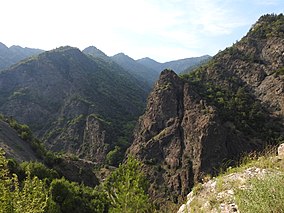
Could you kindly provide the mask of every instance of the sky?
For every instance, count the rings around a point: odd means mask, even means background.
[[[284,0],[0,0],[0,41],[8,46],[19,45],[23,47],[37,48],[48,50],[67,45],[77,47],[82,50],[89,46],[94,46],[110,56],[122,52],[135,59],[146,57],[162,62],[208,54],[212,56],[241,39],[258,19],[262,15],[269,13],[279,14],[284,12]]]

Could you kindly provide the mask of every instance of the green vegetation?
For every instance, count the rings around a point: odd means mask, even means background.
[[[284,75],[284,67],[281,67],[281,68],[273,72],[278,76],[283,75]]]
[[[248,35],[252,37],[257,38],[264,39],[270,37],[277,37],[275,36],[283,37],[284,35],[284,15],[282,14],[277,15],[275,14],[267,14],[269,15],[264,15],[260,17],[259,21],[255,24],[249,32]]]
[[[8,162],[4,156],[4,152],[0,149],[0,207],[1,205],[0,212],[3,213],[25,212],[30,213],[34,212],[36,213],[45,212],[47,206],[48,198],[48,192],[46,188],[45,182],[37,178],[36,176],[32,178],[29,172],[27,172],[27,176],[25,180],[24,180],[22,184],[19,183],[17,175],[11,174],[8,168]]]
[[[59,178],[59,174],[54,169],[50,169],[48,168],[43,164],[39,162],[24,162],[20,164],[20,168],[24,171],[29,171],[31,177],[35,177],[35,176],[42,180],[46,180],[50,183],[53,179],[58,178]]]
[[[125,164],[121,164],[118,169],[117,169],[109,176],[104,184],[104,188],[108,196],[110,203],[110,207],[109,212],[114,212],[121,213],[119,212],[131,213],[138,212],[136,213],[150,212],[152,207],[146,192],[148,187],[147,183],[146,178],[141,170],[142,164],[138,161],[133,158],[134,157],[130,157]]]
[[[283,159],[280,159],[275,155],[276,151],[275,147],[270,147],[261,153],[257,153],[255,152],[244,156],[240,161],[237,167],[227,169],[226,171],[211,179],[207,180],[210,183],[198,184],[193,188],[193,199],[190,205],[190,212],[208,212],[213,211],[219,212],[220,210],[221,204],[225,204],[236,203],[240,212],[246,212],[250,213],[257,212],[263,213],[270,212],[284,212],[284,205],[283,201],[284,197],[284,168]]]
[[[114,62],[88,57],[76,48],[66,47],[62,47],[55,50],[45,52],[34,58],[24,61],[17,65],[17,70],[13,66],[0,75],[4,82],[11,82],[0,89],[0,107],[10,106],[11,110],[18,101],[23,101],[26,107],[22,108],[16,105],[13,111],[6,114],[11,114],[18,119],[27,122],[33,132],[41,136],[44,141],[49,142],[57,148],[62,150],[66,149],[74,151],[80,149],[84,139],[84,132],[89,131],[86,127],[86,119],[93,117],[99,121],[100,125],[100,131],[106,131],[105,140],[107,152],[116,151],[116,145],[121,148],[117,155],[115,166],[119,164],[129,144],[132,132],[123,130],[124,126],[131,124],[138,119],[144,109],[145,103],[150,87],[145,88],[144,81],[135,77]],[[40,158],[43,151],[38,142],[30,139],[30,143],[34,145]],[[30,136],[26,130],[18,134],[23,138],[28,141]],[[17,77],[24,70],[28,78],[22,78],[16,82]],[[37,69],[38,64],[43,65],[41,69]],[[63,143],[67,144],[63,146],[56,146]],[[17,130],[21,131],[22,127]],[[33,79],[28,83],[29,79]]]
[[[53,152],[47,150],[42,142],[33,136],[32,132],[28,126],[27,125],[18,123],[16,120],[11,117],[8,118],[0,114],[0,119],[3,120],[9,124],[12,128],[16,130],[20,138],[29,143],[31,147],[35,153],[38,158],[44,161],[47,165],[51,166],[60,161],[61,160],[60,156],[56,154]]]
[[[54,179],[50,185],[50,197],[51,201],[49,204],[49,208],[47,212],[53,213],[51,212],[74,213],[78,212],[87,213],[97,213],[106,212],[108,204],[105,193],[89,187],[72,182],[69,182],[63,178],[61,179]]]
[[[112,134],[113,138],[116,138],[116,142],[109,144],[109,151],[106,157],[106,163],[113,166],[118,166],[122,161],[124,157],[125,152],[130,145],[131,143],[132,135],[136,122],[135,120],[125,121],[122,120],[120,121],[113,122],[112,130]]]
[[[284,174],[272,174],[266,176],[263,178],[254,178],[250,180],[250,188],[243,190],[239,189],[236,194],[236,200],[239,208],[241,212],[252,213],[258,212],[259,213],[266,213],[271,212],[284,213]]]
[[[210,104],[216,107],[216,109],[220,112],[219,114],[224,121],[228,121],[233,123],[237,129],[242,131],[248,134],[255,134],[255,130],[262,130],[263,135],[260,136],[268,138],[272,135],[267,134],[267,127],[265,126],[265,122],[267,119],[265,112],[260,103],[248,92],[246,88],[241,86],[237,86],[230,88],[225,85],[221,85],[208,81],[204,81],[202,74],[203,71],[200,69],[187,75],[180,76],[184,79],[191,82],[192,85],[194,85],[199,94]],[[229,84],[233,85],[236,84],[236,79],[232,78],[229,80]]]
[[[141,170],[142,164],[133,158],[129,158],[125,164],[121,164],[118,169],[111,174],[104,183],[94,188],[88,187],[84,185],[69,181],[64,178],[60,178],[56,171],[46,168],[42,163],[32,162],[25,162],[18,166],[14,160],[8,160],[4,157],[4,153],[0,148],[0,213],[24,212],[37,213],[43,212],[52,213],[75,213],[80,212],[84,213],[123,212],[149,212],[153,210],[152,206],[149,201],[147,193],[147,183],[146,178]],[[24,177],[19,178],[13,171],[16,171],[19,175]]]

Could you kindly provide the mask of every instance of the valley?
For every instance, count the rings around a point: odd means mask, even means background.
[[[136,212],[138,208],[142,212],[172,212],[177,211],[187,195],[209,176],[217,176],[220,172],[237,165],[244,156],[250,153],[260,153],[268,147],[277,147],[284,139],[284,18],[283,14],[262,15],[244,37],[234,44],[212,57],[208,55],[160,63],[150,58],[135,60],[122,52],[110,57],[92,45],[81,51],[77,47],[63,46],[50,51],[13,46],[9,48],[0,44],[0,146],[1,150],[0,163],[3,180],[10,180],[11,174],[15,174],[21,183],[37,177],[45,183],[34,181],[33,183],[48,190],[41,195],[47,198],[42,200],[43,212]],[[0,189],[16,198],[22,190],[7,192],[10,185],[14,188],[19,187],[13,182],[0,185]]]

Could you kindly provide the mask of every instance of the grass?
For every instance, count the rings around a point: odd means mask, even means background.
[[[270,174],[261,179],[259,178],[254,178],[249,181],[250,185],[250,188],[244,190],[238,189],[236,193],[236,201],[240,211],[248,213],[256,213],[254,212],[263,213],[284,213],[284,175],[276,174]]]
[[[239,208],[240,212],[255,212],[262,213],[267,212],[284,213],[284,159],[280,160],[276,155],[276,147],[269,147],[261,153],[254,153],[246,154],[239,162],[237,166],[232,168],[230,167],[225,171],[221,171],[218,176],[208,180],[211,186],[215,181],[215,186],[211,188],[206,187],[206,184],[197,184],[193,189],[194,198],[190,204],[188,212],[220,212],[220,205],[226,203],[236,203]],[[245,170],[251,168],[265,169],[268,172],[263,175],[250,177],[250,175],[246,176]],[[226,191],[230,190],[233,191],[234,195],[226,195]]]

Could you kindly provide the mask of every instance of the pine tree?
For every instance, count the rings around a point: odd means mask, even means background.
[[[121,212],[130,213],[136,213],[150,212],[151,206],[147,193],[146,194],[147,188],[147,182],[145,176],[141,170],[142,164],[137,160],[132,157],[130,157],[126,163],[120,165],[118,169],[114,171],[106,181],[104,187],[108,195],[111,205],[109,212],[117,213]]]

